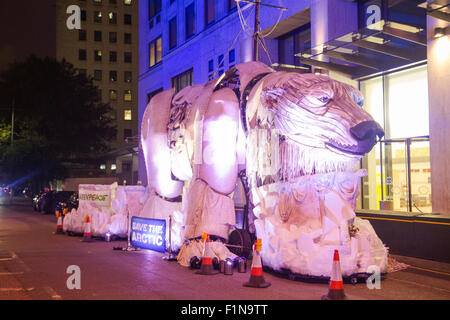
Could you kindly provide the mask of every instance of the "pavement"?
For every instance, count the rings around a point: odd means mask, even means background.
[[[215,300],[239,303],[245,300],[262,302],[276,300],[280,301],[319,300],[328,292],[328,283],[310,283],[290,280],[273,273],[264,272],[265,280],[271,283],[270,287],[262,289],[244,287],[243,283],[249,280],[250,260],[247,273],[239,273],[235,270],[233,275],[218,274],[211,276],[198,275],[192,270],[176,263],[163,260],[164,254],[158,252],[143,250],[129,252],[114,250],[115,247],[126,247],[127,241],[117,241],[107,242],[99,240],[90,243],[82,242],[80,237],[56,234],[56,216],[34,212],[29,201],[18,201],[10,204],[0,202],[0,300],[177,300],[181,302]],[[408,264],[408,268],[387,274],[381,282],[381,289],[369,289],[365,283],[351,284],[344,284],[344,290],[350,300],[450,300],[450,264],[404,256],[390,256],[397,261]],[[75,288],[74,269],[79,270],[80,288]]]

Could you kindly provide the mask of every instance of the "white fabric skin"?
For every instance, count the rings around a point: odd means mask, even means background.
[[[302,177],[288,184],[277,183],[253,189],[253,200],[256,207],[254,211],[257,217],[255,224],[258,238],[262,238],[263,245],[261,255],[265,265],[276,270],[287,269],[297,274],[330,277],[334,249],[339,249],[342,274],[346,276],[359,272],[366,272],[369,265],[377,265],[383,273],[387,271],[387,249],[378,237],[368,221],[355,217],[353,204],[358,192],[358,183],[361,176],[366,173],[362,170],[352,172],[334,173]],[[355,237],[350,237],[347,226],[352,223],[360,229]],[[352,189],[347,186],[356,186]]]

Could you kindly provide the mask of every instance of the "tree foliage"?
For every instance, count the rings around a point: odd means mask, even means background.
[[[77,161],[101,154],[108,149],[108,141],[114,137],[115,129],[109,116],[111,109],[109,105],[101,102],[98,89],[93,83],[92,79],[78,73],[70,63],[49,58],[42,59],[32,56],[25,61],[14,63],[0,74],[0,177],[11,181],[29,174],[44,176],[50,178],[64,175],[61,163]],[[11,145],[11,114],[14,107],[14,125],[13,142]]]

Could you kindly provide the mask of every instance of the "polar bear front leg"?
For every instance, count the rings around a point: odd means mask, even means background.
[[[168,89],[154,96],[151,100],[144,113],[142,122],[141,139],[142,146],[145,162],[147,172],[148,186],[156,191],[161,197],[174,198],[182,194],[183,182],[172,180],[171,173],[170,149],[168,145],[167,128],[170,116],[170,111],[171,101],[174,90]]]
[[[230,227],[235,225],[235,219],[234,202],[228,195],[235,189],[238,171],[237,144],[239,117],[239,104],[234,92],[227,87],[213,93],[210,99],[208,107],[205,113],[203,122],[202,157],[202,162],[199,166],[197,179],[191,185],[188,193],[187,206],[186,238],[191,238],[201,236],[203,232],[227,239]]]
[[[141,142],[147,171],[148,187],[150,192],[148,197],[139,216],[166,220],[167,225],[169,225],[169,217],[172,217],[172,244],[175,249],[182,245],[183,233],[183,219],[181,201],[178,199],[182,192],[183,182],[172,180],[171,173],[170,149],[168,145],[167,128],[170,115],[171,101],[174,91],[173,89],[168,89],[156,95],[152,98],[143,115],[141,135]]]

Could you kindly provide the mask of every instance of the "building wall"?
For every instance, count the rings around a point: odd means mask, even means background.
[[[431,171],[432,205],[433,213],[450,215],[450,162],[449,158],[450,150],[450,144],[449,140],[450,132],[450,93],[448,89],[450,82],[450,36],[448,35],[436,39],[434,36],[434,27],[450,27],[447,22],[429,16],[427,19],[427,35],[428,41],[427,48],[429,107],[430,149]]]
[[[111,105],[115,111],[116,116],[117,134],[116,140],[109,142],[112,149],[120,148],[129,145],[124,139],[124,129],[131,129],[131,136],[137,135],[138,113],[138,77],[139,71],[138,18],[138,0],[132,0],[130,5],[125,5],[123,0],[110,1],[104,0],[97,2],[93,0],[78,1],[66,0],[58,0],[56,4],[56,59],[65,59],[79,69],[86,69],[88,75],[94,76],[94,70],[102,70],[102,77],[100,81],[94,80],[94,84],[98,86],[101,91],[103,102]],[[86,11],[86,21],[81,21],[81,29],[86,30],[87,40],[79,40],[79,30],[69,30],[66,26],[66,21],[69,16],[66,12],[67,6],[77,4],[81,9]],[[110,24],[107,17],[110,12],[117,13],[117,24]],[[102,15],[102,22],[98,23],[93,21],[94,11],[100,11]],[[94,61],[94,50],[102,50],[102,62]],[[117,43],[109,43],[109,32],[117,32]],[[117,82],[111,82],[108,75],[111,70],[117,71]],[[117,51],[117,62],[110,62],[109,55],[110,51]],[[124,52],[131,52],[132,58],[131,63],[124,63]],[[131,90],[132,101],[124,101],[124,90]],[[124,109],[132,109],[131,120],[124,120]],[[130,83],[124,81],[124,71],[131,71],[132,79]],[[86,49],[86,61],[79,60],[79,49]],[[102,31],[102,41],[94,41],[94,31]],[[117,101],[110,100],[109,90],[117,90]],[[124,33],[131,33],[131,44],[124,44]],[[131,25],[124,24],[124,14],[131,14]],[[115,162],[114,158],[107,162],[108,172],[111,164]],[[121,163],[117,163],[118,168]]]

